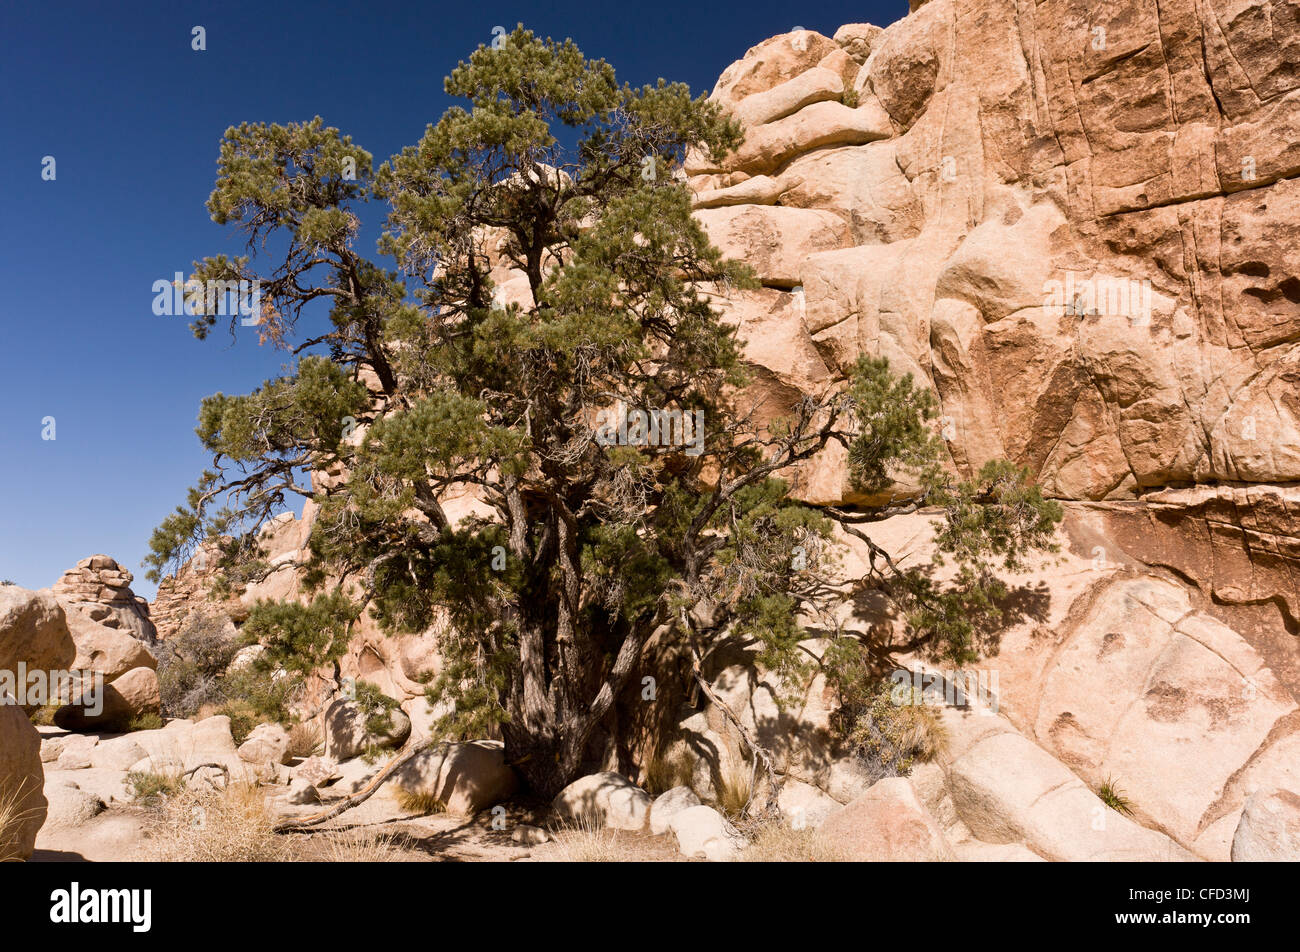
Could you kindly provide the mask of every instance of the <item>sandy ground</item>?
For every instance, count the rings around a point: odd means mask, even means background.
[[[661,835],[608,830],[595,834],[560,834],[560,839],[535,846],[512,842],[511,832],[517,824],[542,825],[542,811],[527,803],[505,803],[504,823],[485,813],[472,818],[451,815],[405,816],[383,792],[343,815],[308,832],[283,834],[296,861],[472,862],[623,861],[684,861],[671,834]],[[147,807],[118,803],[77,827],[41,830],[32,862],[148,861],[148,832],[152,815]],[[292,807],[272,802],[279,815],[307,815],[322,810],[322,806]]]

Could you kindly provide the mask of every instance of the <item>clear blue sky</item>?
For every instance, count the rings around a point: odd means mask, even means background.
[[[4,3],[0,16],[0,252],[3,366],[0,370],[0,577],[30,588],[47,587],[78,560],[97,551],[112,555],[137,576],[136,593],[153,597],[140,566],[152,528],[179,503],[207,461],[193,432],[199,400],[214,391],[245,392],[281,370],[286,354],[258,345],[250,327],[232,344],[224,330],[203,343],[191,337],[185,318],[153,316],[151,285],[208,254],[243,252],[238,233],[212,224],[203,205],[213,185],[218,141],[226,127],[244,121],[288,122],[320,115],[382,161],[419,137],[450,103],[441,88],[444,75],[499,26],[523,23],[540,35],[574,39],[586,54],[611,61],[621,78],[638,85],[661,77],[707,92],[723,69],[757,41],[799,26],[829,34],[848,21],[886,25],[906,14],[906,0],[841,0],[623,3],[267,3]],[[385,209],[369,208],[367,246],[371,251]],[[205,27],[207,51],[191,50],[191,28]],[[55,157],[57,179],[42,181],[42,158]],[[56,440],[42,440],[44,417],[54,417]]]

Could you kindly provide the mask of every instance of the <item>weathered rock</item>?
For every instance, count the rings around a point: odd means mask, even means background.
[[[127,630],[107,627],[93,620],[83,608],[69,604],[65,613],[68,626],[77,649],[77,654],[72,666],[75,670],[100,672],[109,684],[128,671],[142,667],[157,669],[157,660],[145,644]]]
[[[84,731],[119,732],[128,730],[134,719],[144,714],[158,714],[161,708],[157,675],[153,668],[139,667],[129,671],[104,686],[101,709],[96,714],[90,705],[79,703],[65,705],[55,712],[54,721],[57,726],[69,731]]]
[[[987,843],[1021,843],[1037,854],[1051,860],[1187,861],[1197,858],[1166,835],[1142,827],[1108,807],[1067,768],[1008,725],[1003,718],[960,715],[944,709],[944,722],[953,740],[952,761],[946,766],[948,787],[962,820],[976,838]]]
[[[544,830],[535,826],[522,824],[515,827],[511,835],[511,841],[524,846],[534,846],[544,844],[550,840],[549,834]]]
[[[106,805],[100,797],[93,793],[83,790],[72,780],[59,780],[46,785],[45,792],[49,805],[45,829],[63,829],[80,827],[106,809]]]
[[[40,737],[21,707],[11,704],[0,704],[0,802],[10,805],[15,818],[0,845],[0,858],[29,859],[33,850],[36,837],[47,817],[47,801],[43,792],[44,771],[40,756]],[[0,592],[9,587],[0,587]]]
[[[260,765],[264,764],[287,765],[292,761],[289,751],[290,736],[288,731],[279,724],[260,724],[252,730],[245,741],[238,749],[239,756],[248,763]]]
[[[718,862],[733,860],[747,845],[747,841],[724,817],[711,807],[698,805],[689,807],[674,814],[669,821],[669,827],[678,839],[679,851],[684,856]]]
[[[72,770],[92,767],[91,754],[99,742],[98,736],[72,735],[60,746],[60,752],[55,761],[58,770]]]
[[[929,862],[953,860],[953,853],[938,825],[918,799],[915,790],[905,777],[881,779],[860,797],[830,813],[819,828],[818,835],[851,861],[874,862],[908,861]]]
[[[764,283],[789,287],[799,284],[802,260],[811,253],[843,247],[848,241],[848,229],[837,216],[817,211],[783,207],[740,205],[700,210],[696,214],[712,240],[727,256],[741,259],[751,266]]]
[[[90,766],[94,768],[111,769],[126,771],[142,759],[148,756],[146,751],[129,735],[116,738],[103,739],[89,750]]]
[[[669,831],[671,818],[682,810],[702,804],[699,798],[688,786],[678,786],[667,791],[653,800],[649,813],[650,828],[652,833],[657,835]]]
[[[793,829],[819,828],[831,814],[840,808],[841,804],[829,795],[813,785],[788,777],[783,782],[778,799],[778,805],[783,815],[787,817]]]
[[[399,709],[385,712],[388,729],[372,733],[367,724],[368,718],[355,702],[345,698],[337,698],[326,710],[324,718],[325,744],[326,755],[340,761],[351,759],[371,748],[384,749],[400,747],[410,735],[411,725],[409,717]]]
[[[1231,858],[1233,862],[1300,862],[1300,796],[1289,790],[1274,789],[1254,793],[1247,799],[1232,841]]]
[[[37,671],[48,673],[69,670],[76,656],[77,649],[69,632],[64,611],[49,591],[31,591],[12,585],[0,586],[0,672],[9,672],[11,678],[17,681],[20,661],[28,672]],[[40,705],[28,703],[23,707],[28,713]]]
[[[1030,19],[1008,0],[979,0],[969,11],[950,0],[933,0],[885,29],[848,24],[831,41],[817,34],[786,34],[757,45],[723,72],[712,97],[749,122],[745,144],[720,163],[693,154],[686,168],[705,212],[791,207],[834,214],[850,228],[856,276],[871,276],[893,261],[899,275],[862,289],[816,279],[806,236],[792,229],[786,247],[761,251],[778,287],[805,287],[807,308],[833,323],[793,328],[818,348],[838,379],[860,354],[883,355],[936,390],[949,423],[951,462],[965,476],[996,455],[1027,466],[1049,493],[1076,499],[1128,498],[1172,484],[1221,481],[1288,484],[1300,477],[1300,409],[1295,402],[1300,341],[1300,294],[1295,293],[1296,243],[1280,224],[1300,212],[1300,152],[1287,132],[1300,129],[1290,38],[1280,42],[1266,17],[1244,14],[1224,28],[1208,9],[1191,5],[1091,25],[1107,31],[1108,42],[1090,42],[1066,7],[1040,7]],[[859,67],[851,85],[857,108],[834,101],[834,79],[846,60]],[[843,492],[844,460],[827,459],[820,502]],[[728,236],[723,247],[747,257],[744,233]]]
[[[295,805],[306,805],[320,802],[320,796],[316,788],[305,778],[299,777],[291,781],[286,796],[288,803]]]
[[[833,38],[857,63],[864,64],[884,31],[881,27],[866,23],[844,24],[835,33]]]
[[[422,751],[395,772],[391,782],[395,785],[414,792],[429,794],[441,801],[450,814],[471,815],[509,798],[517,789],[519,779],[505,760],[504,744],[497,741],[475,741],[433,746]]]
[[[130,586],[133,576],[109,556],[99,554],[80,561],[60,578],[51,589],[53,593],[67,609],[80,611],[91,621],[112,629],[119,629],[148,644],[156,643],[157,632],[150,618],[148,601],[131,592]]]
[[[562,820],[573,822],[589,822],[604,827],[627,830],[640,830],[645,827],[652,802],[650,796],[621,775],[606,771],[584,777],[570,784],[555,797],[552,807]]]
[[[341,779],[338,762],[332,758],[320,756],[307,757],[303,762],[292,768],[291,774],[295,779],[302,778],[318,788],[322,788]]]
[[[208,763],[220,764],[238,775],[244,775],[249,765],[239,757],[231,732],[230,718],[224,715],[215,715],[196,722],[181,720],[169,721],[163,729],[134,732],[128,736],[146,751],[148,760],[155,770],[162,771],[174,765],[186,770]]]

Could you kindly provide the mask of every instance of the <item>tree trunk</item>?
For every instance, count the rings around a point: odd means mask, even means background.
[[[554,739],[531,734],[526,730],[508,724],[503,727],[506,760],[522,778],[530,792],[540,797],[550,800],[576,778],[574,768],[564,762],[561,751],[562,745]]]

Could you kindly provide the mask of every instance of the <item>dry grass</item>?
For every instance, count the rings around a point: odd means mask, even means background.
[[[294,724],[289,733],[289,741],[288,752],[290,756],[304,759],[313,755],[323,742],[323,736],[320,726],[313,721],[307,721]]]
[[[292,858],[286,839],[272,832],[273,822],[261,789],[249,784],[232,784],[219,791],[183,790],[160,804],[149,832],[145,858],[157,862],[270,862],[287,861]]]
[[[441,799],[431,793],[413,790],[402,786],[395,786],[393,790],[393,797],[400,808],[407,813],[421,815],[437,814],[446,812],[446,806]]]
[[[735,763],[729,761],[724,768],[717,791],[716,801],[718,810],[729,819],[734,821],[742,818],[745,810],[753,794],[753,775],[751,766],[743,762]]]
[[[22,804],[27,795],[28,780],[16,785],[6,783],[0,785],[0,862],[19,861],[19,856],[17,843],[21,827],[39,811],[32,808],[23,809]]]
[[[694,767],[693,759],[686,751],[680,750],[670,756],[658,753],[652,756],[645,768],[645,777],[644,788],[653,798],[679,786],[692,786]]]
[[[590,818],[581,817],[575,821],[552,833],[553,841],[557,844],[556,857],[559,861],[583,863],[627,861],[637,859],[620,841],[616,831],[603,827]]]
[[[313,846],[320,849],[320,861],[340,863],[411,862],[410,854],[396,847],[391,836],[358,830],[348,830],[328,833],[314,839]]]
[[[787,822],[772,822],[750,832],[750,845],[738,856],[741,862],[841,862],[848,861],[846,855],[827,839],[817,836],[816,830],[810,827],[795,829]]]

